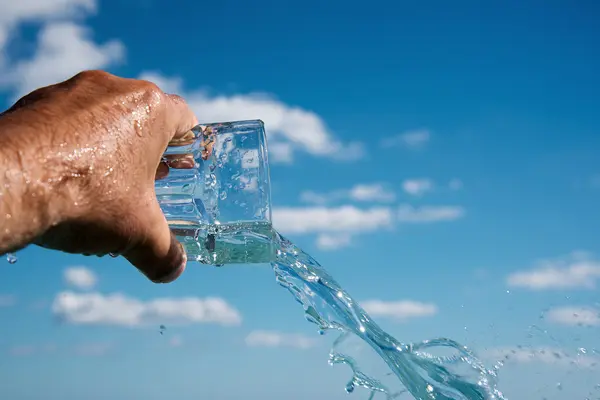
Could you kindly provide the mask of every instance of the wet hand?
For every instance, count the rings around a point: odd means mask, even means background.
[[[8,158],[14,154],[23,173],[21,196],[38,196],[33,210],[20,211],[14,200],[3,207],[20,216],[41,220],[30,241],[44,247],[71,253],[102,256],[107,254],[122,255],[154,282],[169,282],[179,277],[185,267],[186,257],[184,250],[171,231],[157,201],[154,190],[154,180],[167,176],[169,168],[193,168],[193,159],[185,155],[163,160],[162,156],[168,144],[186,141],[190,130],[198,121],[183,99],[178,96],[163,93],[157,86],[149,82],[122,78],[100,71],[87,71],[61,83],[36,90],[18,101],[15,105],[0,116],[0,138]],[[12,247],[26,245],[31,233],[24,232],[22,238],[13,240]],[[11,229],[19,236],[18,228],[6,225]]]

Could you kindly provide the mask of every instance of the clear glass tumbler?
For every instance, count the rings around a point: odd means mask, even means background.
[[[244,263],[268,263],[274,258],[273,233],[271,222],[270,180],[266,137],[263,122],[258,120],[198,125],[183,137],[172,141],[164,154],[155,185],[156,194],[160,205],[172,229],[185,248],[189,259],[205,264],[218,265]]]

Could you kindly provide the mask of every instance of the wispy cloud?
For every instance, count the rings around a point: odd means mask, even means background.
[[[14,346],[9,349],[9,354],[16,357],[23,357],[30,356],[36,353],[36,347],[31,345],[16,345],[18,346]]]
[[[463,182],[459,179],[457,178],[452,178],[448,184],[448,187],[452,190],[457,191],[463,188],[464,186]]]
[[[431,132],[426,129],[419,129],[405,132],[398,135],[393,136],[383,139],[380,143],[381,147],[387,148],[399,146],[405,147],[411,149],[418,149],[423,147],[430,141],[431,137]]]
[[[97,357],[105,355],[114,348],[114,344],[107,342],[98,342],[96,343],[84,343],[75,345],[73,349],[75,354],[80,356]]]
[[[575,252],[567,256],[556,259],[538,261],[535,266],[528,270],[514,272],[507,277],[507,284],[512,287],[519,287],[534,290],[565,289],[595,289],[597,281],[600,277],[600,262],[592,258],[588,253],[582,252]]]
[[[361,301],[360,306],[372,316],[376,317],[377,316],[389,318],[402,321],[414,318],[432,316],[438,313],[438,307],[432,303],[427,303],[409,300],[390,301],[376,300]]]
[[[266,331],[259,330],[251,332],[246,338],[245,341],[248,346],[255,347],[289,347],[303,349],[312,347],[316,344],[316,340],[300,334],[292,334],[273,331]]]
[[[68,353],[76,356],[91,357],[103,356],[115,347],[113,344],[108,342],[85,342],[71,345],[59,349],[61,354]],[[50,343],[51,344],[37,345],[17,345],[9,348],[9,354],[16,357],[22,357],[38,355],[50,355],[58,352],[59,348],[56,344]]]
[[[285,233],[294,234],[299,234],[329,232],[333,232],[362,233],[372,231],[391,226],[393,223],[394,217],[391,209],[387,207],[374,207],[366,209],[358,208],[354,206],[346,205],[338,207],[281,207],[273,209],[273,220],[275,227]]]
[[[17,302],[17,297],[13,295],[5,294],[0,294],[0,308],[14,306]]]
[[[312,191],[306,191],[302,193],[300,197],[301,201],[318,205],[325,205],[334,202],[344,200],[350,200],[360,202],[379,202],[386,203],[393,202],[396,198],[395,193],[381,183],[372,183],[368,184],[357,184],[349,189],[342,189],[331,191],[327,193],[319,193]]]
[[[97,283],[98,279],[95,273],[90,269],[86,267],[81,266],[77,267],[70,267],[64,270],[63,275],[64,281],[69,285],[76,288],[84,290],[92,289]]]
[[[414,196],[420,196],[424,194],[433,190],[434,186],[433,181],[429,179],[425,178],[417,178],[413,179],[408,179],[402,182],[402,187],[403,191],[408,194]]]
[[[123,44],[117,40],[109,40],[104,43],[98,43],[92,39],[92,31],[74,20],[94,13],[97,8],[97,2],[93,0],[50,0],[9,3],[3,4],[0,19],[0,53],[5,54],[4,49],[9,37],[14,34],[21,23],[45,21],[37,37],[35,50],[32,56],[24,59],[0,59],[0,86],[10,89],[17,98],[38,87],[54,83],[65,79],[82,70],[104,68],[123,61],[125,52]]]
[[[324,233],[317,236],[316,244],[319,249],[324,250],[335,250],[346,247],[350,245],[352,241],[352,237],[350,234],[338,233],[336,234]]]
[[[504,363],[541,363],[567,367],[593,368],[597,367],[600,360],[596,355],[588,355],[580,351],[574,353],[570,353],[562,349],[549,347],[532,347],[514,346],[512,347],[504,347],[488,349],[484,354],[487,358],[491,358]]]
[[[178,78],[165,77],[155,72],[147,72],[142,74],[140,78],[152,81],[164,90],[181,94],[203,122],[211,122],[253,119],[262,119],[265,123],[269,139],[269,150],[270,160],[274,162],[292,162],[296,152],[303,152],[316,156],[339,160],[355,160],[360,158],[364,155],[363,146],[357,142],[346,143],[337,138],[330,130],[323,119],[315,112],[296,106],[287,105],[273,96],[262,93],[254,93],[238,94],[230,96],[220,95],[215,96],[201,90],[193,91],[185,91],[182,87],[182,80]]]
[[[391,229],[398,224],[421,224],[452,221],[462,218],[465,214],[465,210],[457,206],[429,206],[415,207],[404,204],[395,209],[387,206],[378,206],[367,208],[361,208],[351,205],[346,205],[335,207],[320,206],[306,207],[279,207],[273,209],[273,225],[284,234],[317,234],[317,246],[324,250],[331,250],[351,245],[353,237],[383,230]]]
[[[398,222],[407,223],[429,223],[449,221],[454,221],[464,217],[466,213],[465,209],[459,206],[426,206],[416,207],[406,204],[404,204],[399,206],[397,213]]]
[[[16,345],[9,348],[9,354],[16,357],[23,357],[36,355],[41,354],[52,354],[56,352],[57,348],[56,344],[47,344],[43,345]]]
[[[577,326],[600,326],[600,311],[598,308],[586,306],[582,307],[566,306],[568,307],[559,307],[551,309],[545,314],[545,318],[551,322],[564,325]]]
[[[203,298],[192,297],[182,298],[161,298],[145,301],[127,296],[119,293],[105,295],[100,293],[78,293],[66,291],[57,295],[52,306],[52,312],[63,321],[70,324],[105,325],[134,327],[147,326],[153,324],[177,324],[212,323],[222,325],[240,325],[242,318],[240,313],[223,299],[215,297]]]

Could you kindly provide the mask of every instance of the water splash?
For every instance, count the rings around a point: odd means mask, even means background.
[[[18,260],[17,256],[13,253],[7,253],[6,255],[6,259],[9,264],[15,264]]]
[[[363,387],[370,391],[368,400],[374,399],[376,395],[383,395],[386,400],[397,399],[406,394],[420,400],[507,400],[497,386],[497,368],[487,369],[468,348],[450,339],[442,338],[407,344],[400,342],[382,330],[370,317],[313,258],[277,233],[273,233],[278,248],[275,260],[272,264],[278,283],[288,289],[303,306],[307,320],[316,324],[321,334],[328,330],[342,331],[330,351],[329,364],[346,364],[352,369],[352,377],[344,389],[349,393],[353,393],[356,387]],[[401,384],[399,388],[393,389],[382,381],[364,372],[353,357],[341,348],[350,337],[357,337],[369,345],[385,363],[390,371],[386,376],[396,377]],[[449,356],[434,356],[431,352],[440,349],[450,349],[456,354]]]

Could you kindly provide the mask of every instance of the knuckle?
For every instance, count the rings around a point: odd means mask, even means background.
[[[178,103],[185,105],[187,104],[186,100],[182,97],[180,95],[174,94],[169,94],[168,96],[173,102]]]
[[[99,70],[86,70],[78,73],[71,79],[78,81],[100,81],[108,79],[113,77],[113,75],[105,71]]]
[[[164,103],[166,96],[164,92],[154,83],[149,81],[143,80],[139,80],[139,86],[138,90],[143,93],[146,100],[154,104],[160,104]]]

